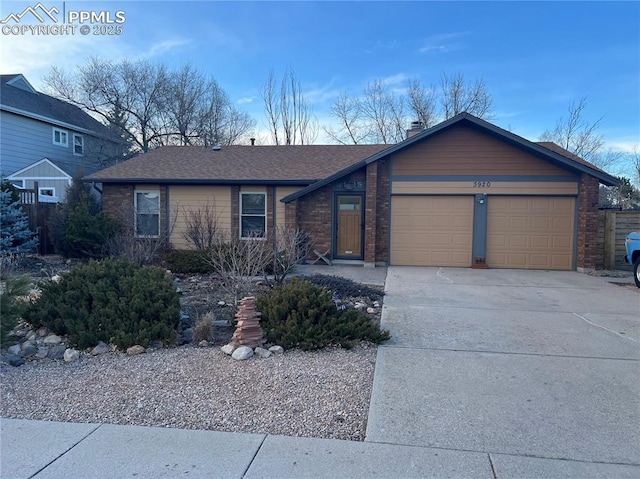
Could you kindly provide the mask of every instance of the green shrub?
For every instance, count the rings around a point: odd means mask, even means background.
[[[179,299],[172,281],[164,276],[164,272],[156,268],[140,267],[126,261],[109,259],[101,261],[93,260],[86,264],[76,266],[58,282],[46,282],[41,285],[42,295],[26,309],[24,316],[34,327],[45,326],[56,334],[69,336],[69,341],[80,348],[94,346],[100,341],[114,344],[123,349],[135,344],[146,346],[155,339],[171,344],[175,339],[180,316]]]
[[[208,252],[200,250],[175,250],[170,252],[164,257],[168,268],[174,273],[193,274],[210,274],[214,272],[214,269],[209,260]]]
[[[257,308],[262,314],[260,323],[269,341],[285,348],[300,348],[304,350],[319,349],[329,345],[335,345],[349,349],[356,341],[363,340],[379,343],[389,338],[389,333],[378,328],[368,316],[356,310],[338,310],[332,300],[331,293],[325,288],[294,278],[292,281],[277,287],[270,293],[259,298],[256,304]]]
[[[20,276],[18,277],[8,277],[6,281],[4,289],[0,296],[0,344],[4,344],[7,336],[15,327],[26,307],[26,303],[18,301],[15,298],[28,294],[30,285],[30,279],[26,276]]]
[[[109,239],[113,237],[117,231],[117,224],[102,211],[96,213],[92,213],[87,194],[84,199],[69,211],[65,233],[65,237],[67,256],[79,258],[100,258],[106,255],[106,245]]]

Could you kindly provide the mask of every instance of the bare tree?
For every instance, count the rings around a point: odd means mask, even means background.
[[[331,108],[332,115],[338,122],[338,128],[325,127],[324,131],[334,140],[344,144],[375,143],[395,143],[404,139],[404,132],[408,121],[405,98],[393,92],[383,80],[375,79],[366,85],[361,96],[357,97],[350,97],[345,93],[341,94]]]
[[[462,72],[450,76],[444,73],[442,74],[440,83],[442,96],[441,99],[443,118],[448,119],[461,113],[466,112],[478,117],[486,119],[490,118],[492,106],[492,97],[488,92],[483,79],[477,79],[473,85],[467,83]]]
[[[339,96],[331,108],[331,114],[337,121],[337,126],[325,126],[324,130],[330,138],[342,144],[377,143],[395,143],[404,139],[406,129],[412,120],[420,120],[426,129],[438,121],[449,118],[463,112],[468,112],[481,118],[489,118],[492,105],[492,99],[483,80],[478,80],[473,84],[468,84],[461,73],[451,76],[442,74],[440,90],[432,86],[426,87],[417,78],[410,80],[404,93],[399,94],[381,79],[377,79],[368,83],[360,96],[351,97],[344,93]]]
[[[223,234],[219,226],[219,213],[216,208],[215,201],[201,205],[199,209],[183,208],[183,213],[186,223],[186,227],[182,234],[187,243],[199,250],[210,250]]]
[[[554,129],[544,131],[540,137],[540,141],[551,141],[574,154],[603,169],[610,169],[615,167],[623,157],[623,153],[611,149],[603,150],[605,144],[604,137],[599,131],[603,116],[592,122],[585,120],[584,111],[586,107],[586,98],[582,97],[577,103],[571,103],[568,109],[568,116],[559,119]]]
[[[407,89],[407,96],[410,109],[415,120],[421,121],[424,127],[428,128],[434,125],[437,121],[437,97],[435,87],[425,87],[420,83],[419,79],[411,79]]]
[[[365,88],[361,100],[361,107],[363,115],[369,125],[370,130],[369,134],[372,138],[373,142],[386,144],[400,142],[404,137],[404,130],[406,126],[405,110],[403,98],[392,93],[383,80],[377,79],[369,83]]]
[[[115,219],[118,223],[120,228],[117,234],[107,242],[107,246],[110,256],[118,258],[124,258],[139,265],[145,265],[152,264],[157,260],[159,255],[162,251],[170,246],[170,239],[175,228],[179,208],[177,204],[170,213],[170,219],[169,223],[159,230],[158,235],[150,236],[141,236],[136,233],[136,225],[139,220],[139,215],[135,210],[133,205],[119,209],[119,214]]]
[[[133,62],[126,60],[117,63],[94,58],[86,64],[78,67],[75,75],[53,67],[44,82],[53,94],[101,118],[115,134],[130,144],[132,153],[145,152],[156,146],[171,144],[181,145],[219,143],[229,145],[253,128],[254,122],[249,116],[235,109],[228,96],[214,79],[208,79],[194,68],[188,65],[177,71],[169,71],[164,65],[143,61]]]
[[[271,244],[273,245],[272,268],[273,283],[277,285],[282,284],[287,276],[295,269],[296,265],[303,261],[307,257],[314,242],[311,235],[296,228],[282,227],[278,229],[275,238],[271,238]],[[269,276],[265,275],[266,282],[270,282]]]
[[[367,127],[362,123],[362,110],[360,102],[357,98],[349,97],[346,93],[342,93],[338,97],[335,102],[331,107],[330,111],[332,115],[338,122],[339,127],[338,129],[328,126],[322,127],[330,138],[342,144],[357,144],[365,142],[369,132]]]
[[[274,73],[270,72],[266,81],[261,90],[261,94],[265,108],[266,119],[274,144],[279,145],[310,144],[314,142],[318,134],[317,122],[304,95],[299,81],[294,71],[290,69],[284,73],[279,85]]]

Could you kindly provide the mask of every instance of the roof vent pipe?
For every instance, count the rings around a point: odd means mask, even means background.
[[[253,138],[250,138],[251,147],[252,146],[256,145],[255,144],[255,140],[257,139]]]

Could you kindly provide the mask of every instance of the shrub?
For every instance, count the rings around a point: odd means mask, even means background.
[[[212,341],[212,325],[214,318],[213,312],[210,311],[202,315],[193,328],[193,337],[195,343],[199,343],[204,340],[208,341]]]
[[[332,300],[331,293],[325,288],[294,278],[293,280],[275,288],[271,293],[260,297],[256,303],[258,311],[262,312],[261,325],[270,342],[279,344],[285,348],[300,348],[304,350],[319,349],[329,345],[336,345],[349,349],[356,341],[363,340],[379,343],[389,338],[389,332],[380,330],[369,317],[356,310],[338,310]]]
[[[4,344],[7,336],[16,326],[23,312],[26,307],[26,303],[17,301],[17,297],[28,294],[30,285],[30,279],[26,276],[21,276],[17,277],[11,277],[7,278],[3,292],[0,295],[0,344]]]
[[[56,334],[69,336],[69,341],[80,348],[92,347],[100,341],[115,344],[122,350],[136,343],[146,347],[151,341],[158,340],[168,343],[175,341],[176,331],[180,318],[179,298],[172,281],[159,269],[138,266],[123,260],[108,259],[101,261],[93,260],[86,264],[76,266],[58,282],[46,282],[41,285],[42,295],[27,308],[24,318],[35,327],[46,326]]]
[[[193,274],[210,274],[215,271],[209,260],[208,252],[200,250],[175,250],[165,254],[165,260],[168,268],[174,273]]]
[[[66,202],[59,206],[49,220],[49,231],[52,243],[56,252],[66,257],[81,258],[100,258],[106,256],[108,241],[117,233],[118,225],[102,211],[99,201],[91,192],[91,187],[81,181],[82,173],[78,172],[74,177],[71,184],[66,191]]]
[[[117,225],[103,211],[93,212],[89,204],[88,195],[86,195],[82,201],[69,211],[65,233],[65,241],[66,255],[70,257],[87,258],[100,258],[105,256],[107,242],[117,233]]]
[[[37,239],[29,228],[28,218],[18,200],[15,200],[15,192],[4,183],[0,189],[0,215],[2,226],[0,229],[0,257],[5,257],[11,255],[28,253],[34,250],[38,243]]]

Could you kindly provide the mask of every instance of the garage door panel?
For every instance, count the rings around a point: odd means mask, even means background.
[[[490,267],[572,270],[573,256],[575,199],[570,197],[498,197],[490,196],[487,205],[487,262]]]
[[[473,197],[452,197],[417,196],[413,197],[393,197],[391,207],[391,264],[400,265],[443,266],[460,266],[467,267],[471,265],[473,214]]]

